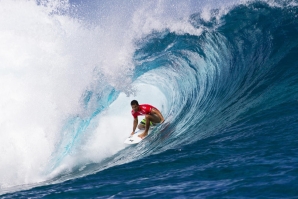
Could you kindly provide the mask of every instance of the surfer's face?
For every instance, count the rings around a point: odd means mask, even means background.
[[[139,106],[137,105],[131,105],[131,106],[134,111],[138,111]]]

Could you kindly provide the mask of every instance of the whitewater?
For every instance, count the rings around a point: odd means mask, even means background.
[[[31,0],[0,0],[0,108],[0,198],[257,198],[297,198],[298,194],[298,120],[298,1],[292,1],[161,1],[123,1]],[[138,145],[127,146],[123,142],[131,132],[133,121],[130,104],[133,99],[157,107],[165,117],[165,122],[157,126],[150,135]]]

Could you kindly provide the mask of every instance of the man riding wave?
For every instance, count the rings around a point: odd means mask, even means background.
[[[147,104],[141,104],[140,106],[137,100],[132,100],[131,103],[132,111],[131,111],[133,118],[134,116],[133,127],[133,132],[130,134],[133,135],[137,127],[137,125],[139,129],[145,129],[145,131],[141,134],[138,136],[141,138],[147,137],[150,125],[154,125],[157,123],[162,123],[164,122],[164,118],[160,111],[158,109],[151,105]],[[145,120],[144,118],[139,125],[138,124],[138,116],[141,116],[139,115],[143,115],[145,116]]]

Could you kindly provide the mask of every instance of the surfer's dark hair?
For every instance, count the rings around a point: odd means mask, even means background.
[[[136,100],[132,100],[131,102],[131,106],[134,105],[139,105],[138,101]]]

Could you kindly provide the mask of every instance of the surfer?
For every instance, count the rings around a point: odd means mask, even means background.
[[[133,127],[133,132],[130,134],[133,135],[137,127],[137,124],[139,129],[145,129],[145,130],[141,135],[140,133],[139,137],[143,138],[148,135],[148,132],[150,125],[153,125],[157,123],[163,123],[164,121],[164,119],[161,113],[158,109],[151,105],[147,104],[141,104],[140,106],[137,100],[132,100],[131,103],[132,111],[131,111],[133,118],[134,116]],[[145,115],[145,120],[144,118],[138,126],[138,116],[140,116],[141,115]]]

